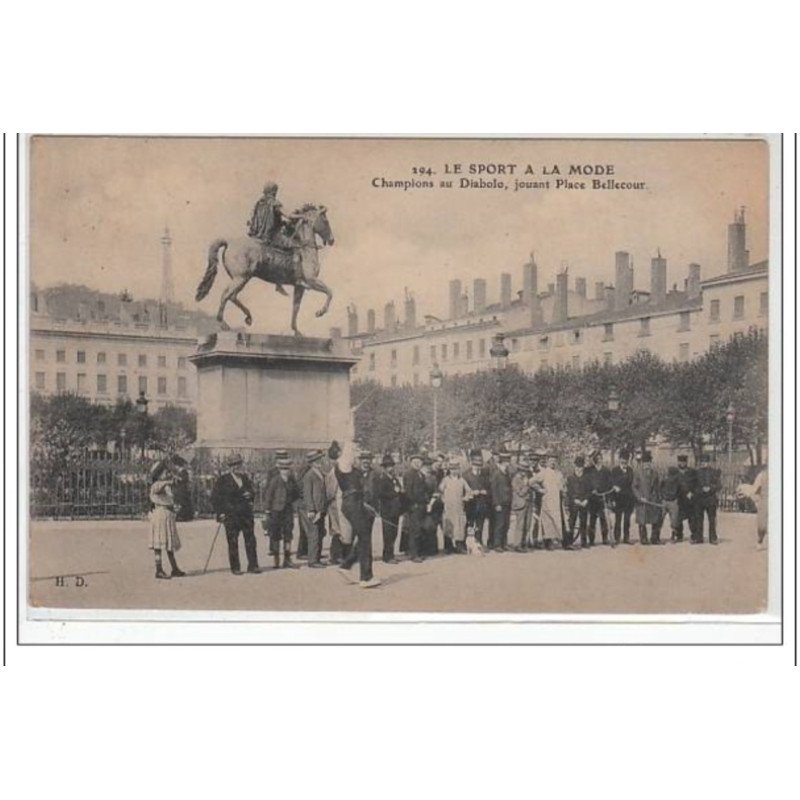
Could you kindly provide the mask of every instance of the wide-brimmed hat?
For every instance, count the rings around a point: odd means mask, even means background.
[[[308,463],[312,463],[318,460],[324,456],[322,449],[314,449],[307,452],[306,459]]]
[[[483,466],[484,461],[482,456],[479,452],[478,454],[474,454],[470,456],[470,464],[478,466]]]
[[[288,458],[278,458],[276,461],[276,465],[278,469],[290,469],[292,466],[292,461]]]
[[[381,467],[386,467],[395,466],[395,462],[391,454],[387,453],[383,457],[381,463]]]
[[[511,458],[511,453],[507,451],[500,451],[498,457],[500,462],[510,462]]]
[[[461,463],[457,460],[451,460],[448,464],[448,469],[460,469],[461,467]]]
[[[417,460],[424,461],[426,457],[424,454],[420,453],[413,453],[409,458],[410,461]]]
[[[243,458],[240,453],[230,453],[226,458],[224,463],[228,466],[233,466],[240,465],[244,463]]]
[[[279,449],[274,450],[275,457],[278,458],[288,458],[288,450],[283,448]]]
[[[688,462],[688,455],[684,454],[681,454],[677,456],[677,461],[680,462]]]
[[[360,460],[371,460],[375,457],[372,452],[367,450],[364,450],[359,453],[358,458]]]

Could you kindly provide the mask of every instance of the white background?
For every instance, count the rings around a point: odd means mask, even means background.
[[[5,780],[13,797],[40,797],[59,792],[79,797],[270,794],[300,796],[380,793],[387,797],[540,795],[550,797],[795,796],[798,710],[794,651],[794,323],[793,188],[785,188],[784,287],[785,647],[333,648],[15,647],[15,508],[6,505],[7,669],[0,682]],[[27,4],[3,13],[1,128],[7,132],[290,133],[537,133],[791,131],[797,128],[796,49],[786,3],[715,4],[559,3],[554,11],[502,2],[478,5],[376,4],[351,13],[344,3],[321,4],[171,6],[163,2],[122,6],[107,3]],[[7,186],[6,355],[6,499],[13,500],[16,342],[14,139],[6,141]],[[786,138],[785,174],[794,175],[793,139]]]

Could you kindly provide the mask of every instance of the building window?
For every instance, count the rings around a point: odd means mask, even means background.
[[[460,343],[457,342],[453,344],[453,359],[456,360],[459,358],[460,354]]]
[[[720,317],[720,299],[715,299],[710,301],[709,316],[709,321],[714,322],[719,321]]]
[[[690,328],[690,314],[687,310],[687,312],[681,312],[679,316],[679,322],[678,331],[688,331]]]
[[[118,375],[117,384],[117,393],[122,395],[126,395],[128,390],[127,387],[127,375]]]
[[[180,356],[179,356],[177,360],[177,365],[178,369],[185,369],[186,367],[186,357]]]
[[[575,330],[572,332],[572,336],[571,340],[572,344],[580,344],[582,340],[581,334],[581,330]]]
[[[141,394],[143,392],[147,395],[147,388],[148,380],[146,376],[139,376],[138,381],[138,390]]]
[[[604,330],[603,341],[613,341],[614,337],[614,328],[613,323],[605,323],[604,326]]]
[[[397,350],[392,348],[391,352],[390,361],[392,369],[397,367]]]
[[[744,318],[745,310],[745,299],[743,295],[734,297],[734,308],[733,319],[740,319]]]
[[[166,355],[158,355],[157,360],[158,358],[157,365],[160,368],[166,368],[167,366],[167,359]]]
[[[167,377],[158,377],[157,382],[157,390],[159,395],[165,395],[167,392]]]
[[[45,359],[45,351],[42,349],[39,349],[35,350],[35,359],[38,361],[44,361]]]
[[[435,345],[431,345],[430,348],[430,359],[432,363],[436,361],[436,354],[437,350]]]
[[[96,376],[97,388],[97,392],[104,395],[107,391],[107,376],[104,374],[99,374]]]
[[[145,354],[139,354],[138,357],[138,366],[141,367],[146,367],[147,365],[147,355]]]
[[[178,396],[182,398],[187,397],[187,379],[183,376],[178,376]]]
[[[572,366],[575,370],[580,368],[580,357],[579,355],[576,355],[572,356]]]
[[[412,358],[412,364],[417,366],[420,362],[420,348],[418,344],[413,347]]]
[[[549,347],[549,337],[545,335],[539,338],[539,350],[547,350]]]
[[[82,364],[86,363],[86,355],[85,351],[77,351],[76,356],[77,363]]]
[[[123,353],[118,353],[117,358],[118,367],[119,366],[127,366],[127,354]]]
[[[448,348],[447,344],[442,344],[440,348],[442,361],[446,361],[448,358]]]
[[[105,364],[106,362],[106,353],[104,352],[98,352],[97,355],[97,364]]]
[[[397,385],[397,377],[396,375],[392,375],[390,381],[392,387],[396,387]]]
[[[721,338],[719,334],[712,334],[710,337],[710,348],[712,349],[719,346]]]
[[[650,336],[650,317],[640,318],[640,325],[639,336]]]
[[[77,378],[77,392],[81,394],[86,392],[86,373],[78,373]]]
[[[689,343],[679,343],[679,359],[681,362],[685,362],[689,360]]]
[[[56,388],[58,392],[62,392],[66,391],[66,373],[62,372],[58,372],[56,375]]]
[[[374,372],[376,363],[375,353],[370,353],[369,356],[369,370]]]
[[[486,352],[486,339],[481,339],[478,344],[478,348],[479,358],[485,358]]]
[[[604,352],[603,357],[603,364],[609,366],[613,364],[613,352]]]
[[[466,342],[466,359],[470,361],[473,357],[473,343],[471,339]]]
[[[56,359],[57,363],[66,363],[66,350],[56,350]]]
[[[768,313],[768,292],[760,292],[760,297],[759,316],[766,316]]]
[[[45,390],[45,372],[35,372],[35,388],[38,390]]]

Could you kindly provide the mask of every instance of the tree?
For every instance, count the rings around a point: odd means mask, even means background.
[[[168,453],[173,453],[184,448],[195,440],[197,419],[195,411],[179,406],[167,405],[158,409],[152,418],[152,443],[156,448]]]

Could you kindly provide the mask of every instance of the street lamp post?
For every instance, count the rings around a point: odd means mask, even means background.
[[[728,426],[728,458],[729,470],[732,465],[733,430],[733,425],[735,417],[735,409],[733,403],[730,402],[726,412],[726,418]]]
[[[613,434],[613,417],[618,413],[620,406],[620,400],[615,387],[612,386],[609,392],[607,407],[612,418],[611,423],[610,447],[611,451],[611,463],[614,464],[615,456],[615,444]]]
[[[430,383],[433,390],[433,449],[434,453],[438,452],[438,391],[442,384],[443,378],[443,374],[437,363],[434,363],[429,373]]]
[[[148,405],[149,401],[145,395],[144,390],[141,390],[136,401],[136,407],[140,422],[139,426],[140,432],[141,456],[143,460],[145,456],[145,432],[147,417]]]
[[[495,420],[500,420],[501,404],[500,392],[501,386],[501,375],[507,367],[509,351],[504,344],[504,340],[505,336],[503,332],[498,332],[493,335],[493,341],[490,350],[490,354],[495,372],[496,390],[496,399]]]

